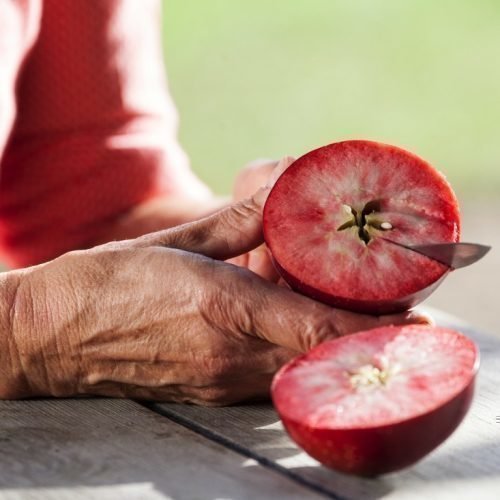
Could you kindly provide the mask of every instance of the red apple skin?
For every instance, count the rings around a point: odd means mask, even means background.
[[[380,315],[391,314],[405,311],[417,305],[427,298],[444,280],[451,270],[445,271],[443,275],[433,283],[428,286],[409,295],[395,299],[385,300],[358,300],[351,298],[345,298],[325,293],[318,289],[307,285],[290,274],[273,258],[274,266],[289,286],[294,290],[306,296],[332,306],[351,311],[365,314]]]
[[[280,369],[273,379],[271,394],[274,405],[290,437],[310,455],[324,465],[338,471],[361,476],[374,476],[399,470],[414,464],[446,440],[460,424],[470,407],[474,392],[475,381],[479,366],[479,351],[476,345],[464,335],[449,329],[420,325],[402,325],[376,328],[325,342],[292,360]],[[388,392],[380,388],[380,398],[363,396],[363,391],[345,385],[344,374],[366,364],[373,365],[385,358],[388,367],[397,366]],[[333,413],[331,417],[319,417],[322,407]],[[396,408],[403,404],[391,414],[386,408]],[[386,401],[392,401],[394,406],[387,406]],[[342,412],[336,413],[337,408],[343,408]],[[339,422],[336,415],[341,415]]]
[[[312,151],[297,159],[280,177],[269,194],[263,213],[263,233],[277,270],[292,289],[326,304],[356,312],[378,315],[401,312],[415,306],[429,296],[439,285],[452,269],[443,264],[403,247],[407,245],[458,242],[460,233],[460,220],[458,202],[448,182],[435,168],[414,154],[397,147],[371,141],[353,140],[331,144]],[[375,233],[373,240],[366,245],[366,252],[347,240],[346,233],[340,233],[339,203],[345,206],[360,206],[373,199],[381,202],[381,212],[388,222],[393,223],[393,230]],[[384,268],[384,274],[370,271],[377,268],[377,260],[391,253],[395,256],[391,268]],[[353,259],[347,260],[338,252],[352,253]],[[414,215],[416,221],[413,230],[409,226]],[[331,244],[325,243],[327,236],[331,238]],[[373,273],[368,278],[367,270]]]
[[[446,404],[429,413],[395,424],[377,428],[355,429],[331,429],[311,428],[280,415],[284,426],[294,441],[310,455],[324,465],[338,471],[350,474],[371,477],[396,471],[409,466],[421,459],[449,437],[462,421],[470,406],[474,392],[475,378],[473,378],[467,387]]]

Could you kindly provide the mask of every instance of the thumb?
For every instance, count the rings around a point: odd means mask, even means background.
[[[229,206],[206,218],[170,229],[150,234],[137,239],[133,245],[137,247],[160,246],[179,249],[201,254],[219,260],[225,260],[250,251],[263,243],[262,224],[262,215],[263,207],[271,189],[280,174],[292,163],[293,159],[286,157],[280,161],[266,186],[260,189],[251,197]]]

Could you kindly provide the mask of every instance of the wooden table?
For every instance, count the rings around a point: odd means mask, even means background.
[[[438,314],[438,323],[462,330],[474,339],[481,348],[482,362],[475,401],[465,421],[447,442],[411,469],[374,479],[359,479],[327,470],[299,450],[286,436],[271,405],[247,405],[213,409],[171,404],[149,404],[145,406],[131,400],[89,399],[10,401],[0,402],[0,500],[39,499],[219,499],[393,498],[398,499],[500,499],[500,339],[480,333],[443,314]]]

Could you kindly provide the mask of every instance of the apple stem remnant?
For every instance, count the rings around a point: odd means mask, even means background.
[[[349,220],[337,228],[337,231],[341,231],[356,226],[358,227],[358,236],[366,245],[372,239],[368,229],[373,228],[381,230],[388,230],[393,229],[392,223],[385,221],[380,223],[379,221],[373,220],[368,220],[367,216],[380,210],[380,202],[377,200],[373,200],[368,202],[361,211],[357,210],[350,206],[345,204],[342,207],[344,211],[351,216]]]

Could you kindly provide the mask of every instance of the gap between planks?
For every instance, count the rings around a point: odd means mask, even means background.
[[[154,402],[135,401],[152,411],[169,419],[210,440],[226,447],[241,455],[254,460],[264,467],[268,468],[300,484],[309,488],[315,492],[334,500],[345,500],[345,497],[341,496],[334,492],[322,486],[299,475],[269,459],[239,444],[232,440],[193,421],[188,418],[183,417]]]

